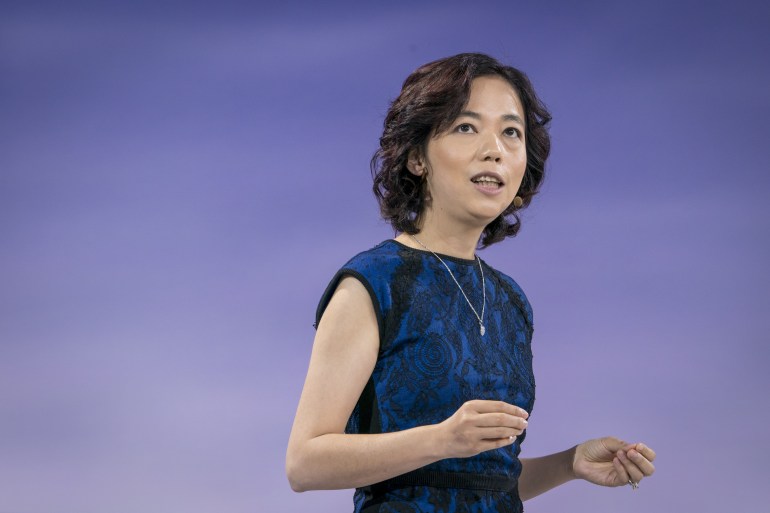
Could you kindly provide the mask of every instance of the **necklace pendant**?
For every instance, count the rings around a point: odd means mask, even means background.
[[[445,268],[463,296],[479,323],[480,336],[484,336],[486,331],[483,323],[486,301],[486,293],[484,273],[480,258],[476,254],[475,258],[478,265],[481,276],[482,288],[482,296],[483,298],[481,310],[481,315],[479,315],[471,303],[459,282],[457,280],[449,267],[439,255],[434,252],[413,235],[409,236],[426,250],[433,254]]]

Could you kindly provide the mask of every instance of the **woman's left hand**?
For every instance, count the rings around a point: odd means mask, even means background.
[[[630,482],[638,484],[643,478],[653,475],[655,469],[653,464],[656,454],[652,449],[641,443],[628,444],[614,437],[605,437],[585,442],[577,446],[573,460],[573,469],[575,476],[598,485],[614,487],[626,485]]]

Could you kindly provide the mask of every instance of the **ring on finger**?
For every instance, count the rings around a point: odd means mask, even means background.
[[[639,482],[636,482],[630,479],[628,481],[628,485],[630,485],[634,491],[638,489],[639,485]]]

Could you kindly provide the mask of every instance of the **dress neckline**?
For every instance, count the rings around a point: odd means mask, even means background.
[[[465,265],[478,265],[475,259],[466,259],[436,252],[435,254],[442,258],[442,259]],[[410,251],[434,258],[435,258],[435,255],[429,251],[411,247],[406,245],[401,242],[394,239],[389,239],[385,242],[393,243],[402,248]]]

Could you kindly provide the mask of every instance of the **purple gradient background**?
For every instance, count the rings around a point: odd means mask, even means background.
[[[525,214],[521,235],[482,253],[483,258],[520,281],[536,310],[535,360],[539,394],[523,455],[533,456],[558,450],[605,433],[647,442],[659,452],[658,473],[636,492],[572,483],[527,503],[527,512],[766,511],[768,478],[769,249],[770,13],[767,2],[467,2],[291,3],[274,8],[252,2],[4,3],[0,17],[0,513],[351,511],[351,491],[292,493],[283,473],[285,447],[311,349],[315,303],[335,270],[355,253],[393,235],[378,216],[367,170],[385,111],[407,74],[421,63],[463,51],[485,51],[526,71],[553,113],[553,157],[544,190]]]

